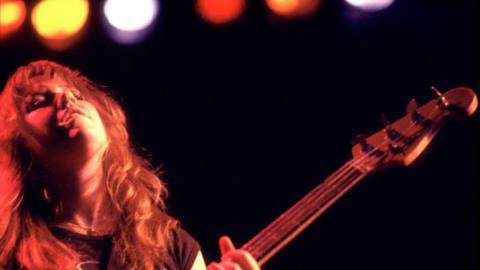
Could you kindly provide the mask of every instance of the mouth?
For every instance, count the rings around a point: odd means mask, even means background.
[[[78,107],[74,107],[76,108],[70,108],[66,110],[62,117],[57,120],[57,127],[65,129],[69,129],[73,127],[75,122],[75,121],[79,116],[84,117],[91,119],[91,118],[85,111]]]
[[[53,128],[53,132],[57,138],[63,141],[64,140],[68,138],[74,138],[79,133],[80,129],[81,128],[77,125],[75,123],[78,117],[82,117],[82,115],[77,113],[72,113],[67,116],[60,119],[58,121],[57,125]]]

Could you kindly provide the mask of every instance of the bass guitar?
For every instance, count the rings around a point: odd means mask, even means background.
[[[477,97],[473,90],[463,87],[454,88],[443,94],[432,86],[437,97],[419,108],[414,99],[407,105],[407,115],[392,123],[384,119],[384,128],[370,136],[358,136],[352,150],[353,157],[305,196],[248,242],[242,246],[243,250],[250,252],[260,265],[264,264],[283,247],[306,228],[335,202],[360,181],[368,175],[379,170],[394,166],[408,166],[422,154],[447,118],[472,115],[476,111],[478,103]]]

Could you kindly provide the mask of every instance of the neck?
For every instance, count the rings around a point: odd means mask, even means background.
[[[49,172],[47,177],[48,181],[46,185],[47,192],[55,208],[55,216],[53,222],[54,225],[85,234],[89,234],[92,232],[110,232],[113,227],[114,221],[114,216],[110,199],[107,192],[105,178],[101,160],[96,159],[92,159],[81,166],[60,170],[52,170],[56,173]]]

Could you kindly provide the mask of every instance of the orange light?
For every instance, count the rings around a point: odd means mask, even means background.
[[[74,37],[84,26],[88,17],[89,9],[89,5],[87,0],[44,0],[40,2],[33,8],[31,18],[33,26],[38,35],[46,41],[48,42],[58,44],[71,41]]]
[[[196,5],[197,11],[203,19],[210,23],[218,25],[227,23],[231,22],[240,17],[245,9],[246,5],[246,0],[197,0]]]
[[[274,12],[280,15],[289,15],[295,13],[295,12],[298,8],[300,3],[300,0],[267,0],[266,2],[269,8]]]
[[[20,28],[24,21],[26,14],[26,7],[24,1],[16,0],[0,0],[0,39],[4,38],[8,36],[15,31]]]
[[[266,0],[266,4],[272,11],[278,15],[288,17],[301,17],[308,16],[313,14],[317,11],[320,6],[322,2],[321,0]]]

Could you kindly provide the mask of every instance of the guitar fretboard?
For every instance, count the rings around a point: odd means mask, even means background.
[[[241,248],[249,252],[262,265],[278,251],[309,225],[332,204],[369,173],[370,169],[359,167],[358,161],[352,160],[344,165],[332,174],[324,181],[300,200],[283,214],[248,242]]]

